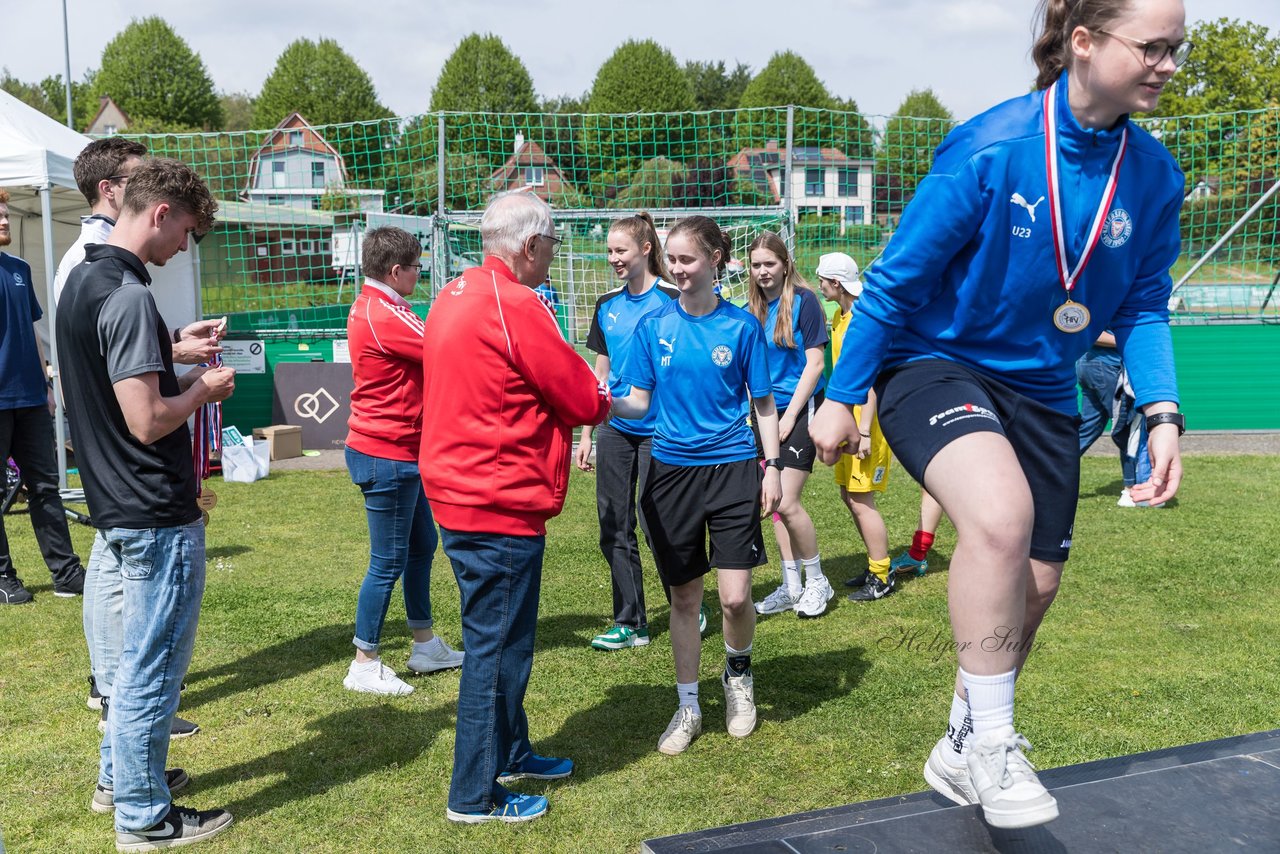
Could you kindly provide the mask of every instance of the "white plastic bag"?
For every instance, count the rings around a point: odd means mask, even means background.
[[[245,436],[243,445],[224,445],[222,449],[221,460],[224,481],[231,482],[250,483],[268,476],[270,465],[270,449],[268,443],[264,441],[254,442],[253,438]]]

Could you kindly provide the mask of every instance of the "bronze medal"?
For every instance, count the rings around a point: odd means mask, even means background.
[[[1082,331],[1090,324],[1090,313],[1085,306],[1068,299],[1065,303],[1058,307],[1053,314],[1053,322],[1058,329],[1065,333],[1076,333]]]
[[[217,504],[218,498],[215,492],[206,486],[202,490],[196,502],[198,507],[204,511],[211,511]]]

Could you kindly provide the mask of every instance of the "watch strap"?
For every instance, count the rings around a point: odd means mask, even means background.
[[[1156,426],[1164,424],[1173,424],[1178,427],[1180,436],[1185,433],[1185,417],[1182,413],[1174,412],[1165,412],[1151,415],[1146,417],[1145,425],[1148,433]]]

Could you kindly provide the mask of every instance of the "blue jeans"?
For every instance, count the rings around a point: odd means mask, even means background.
[[[1094,346],[1076,362],[1076,374],[1081,390],[1081,420],[1079,437],[1080,443],[1079,451],[1081,455],[1103,434],[1111,417],[1116,389],[1121,367],[1121,357],[1115,348],[1103,348]]]
[[[89,649],[91,670],[98,692],[106,697],[111,697],[122,646],[122,628],[124,592],[119,554],[111,552],[105,532],[97,531],[87,566],[84,585],[82,611],[84,633]]]
[[[370,562],[358,595],[354,646],[367,653],[376,654],[395,582],[403,575],[403,590],[408,628],[424,629],[432,627],[429,586],[431,564],[438,540],[430,508],[424,493],[417,464],[371,456],[347,447],[346,462],[351,478],[363,493],[370,538]]]
[[[459,687],[454,764],[448,799],[449,808],[460,813],[486,810],[491,806],[498,773],[520,766],[532,753],[523,702],[532,665],[545,537],[450,531],[441,527],[445,552],[451,561],[460,590],[463,643],[466,651]]]
[[[156,824],[167,813],[172,799],[164,778],[172,722],[178,706],[180,687],[190,665],[205,582],[205,532],[202,522],[182,526],[150,529],[102,529],[101,565],[115,568],[122,580],[122,645],[111,698],[107,732],[102,740],[99,784],[114,787],[117,830],[140,830]],[[94,622],[95,635],[100,631],[100,623]]]

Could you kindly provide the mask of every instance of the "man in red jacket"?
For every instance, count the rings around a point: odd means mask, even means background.
[[[523,701],[531,669],[547,520],[561,512],[568,483],[572,428],[605,420],[611,396],[582,357],[562,338],[555,319],[533,289],[543,282],[559,245],[549,207],[535,196],[521,192],[498,195],[487,207],[480,222],[485,261],[444,287],[428,315],[424,334],[423,435],[418,466],[460,589],[465,660],[459,688],[454,766],[446,817],[462,823],[533,820],[547,811],[547,798],[510,792],[500,784],[521,778],[556,779],[572,774],[572,761],[536,755],[530,743]]]

